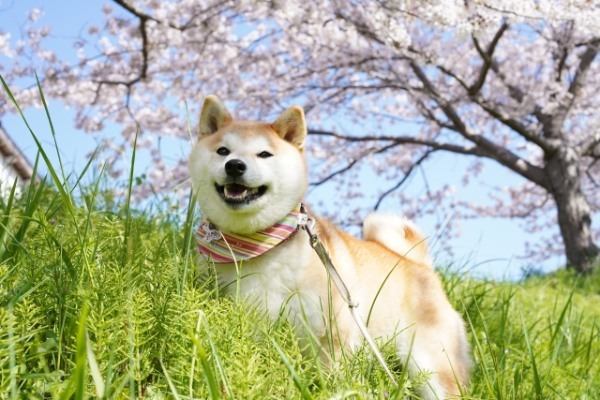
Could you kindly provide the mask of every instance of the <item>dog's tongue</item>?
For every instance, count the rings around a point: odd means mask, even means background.
[[[225,185],[224,192],[226,197],[231,198],[242,198],[246,197],[250,188],[247,187],[239,184],[227,184],[229,185]]]

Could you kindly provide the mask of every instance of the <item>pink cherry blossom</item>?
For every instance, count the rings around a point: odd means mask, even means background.
[[[76,126],[91,132],[100,131],[107,122],[119,124],[123,140],[112,147],[131,146],[136,132],[146,138],[167,137],[189,141],[189,125],[194,127],[203,97],[216,92],[240,118],[271,119],[287,105],[300,104],[306,109],[311,134],[309,152],[314,184],[332,185],[340,196],[334,201],[355,204],[358,210],[365,208],[365,174],[382,177],[379,200],[401,202],[416,216],[443,210],[454,216],[446,227],[449,235],[458,231],[457,220],[482,216],[520,219],[530,232],[548,231],[547,241],[529,245],[529,253],[540,258],[562,252],[579,272],[588,272],[598,256],[599,230],[591,221],[600,213],[600,64],[598,60],[600,5],[586,0],[558,1],[485,0],[481,1],[345,1],[335,0],[237,1],[211,0],[198,1],[114,0],[101,8],[105,24],[92,26],[74,40],[73,58],[67,60],[45,47],[52,30],[43,26],[43,12],[33,9],[18,41],[0,32],[0,50],[11,58],[1,71],[23,106],[40,104],[30,79],[37,70],[47,96],[59,99],[77,111]],[[468,156],[472,161],[464,173],[464,184],[478,177],[486,163],[496,163],[522,179],[519,186],[503,187],[490,182],[490,204],[482,205],[456,199],[450,185],[427,189],[418,200],[403,193],[404,184],[443,152]],[[150,151],[155,163],[142,190],[167,191],[182,187],[188,176],[183,163],[163,163],[160,152]],[[147,139],[139,142],[143,148],[155,149],[159,141]],[[11,110],[7,100],[0,97],[0,114]],[[121,154],[108,146],[105,150],[117,159]]]

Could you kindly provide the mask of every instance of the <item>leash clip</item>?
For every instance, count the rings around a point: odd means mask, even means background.
[[[313,236],[312,231],[314,229],[315,223],[316,221],[312,218],[306,213],[302,212],[301,211],[298,215],[297,225],[308,231],[308,233],[312,236]]]

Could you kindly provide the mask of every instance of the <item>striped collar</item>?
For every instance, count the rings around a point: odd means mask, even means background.
[[[246,235],[220,232],[215,225],[208,221],[202,222],[197,230],[196,235],[199,251],[206,259],[210,259],[215,263],[232,263],[252,259],[265,253],[282,243],[291,237],[297,232],[299,219],[301,215],[301,203],[288,214],[288,215],[271,227]]]

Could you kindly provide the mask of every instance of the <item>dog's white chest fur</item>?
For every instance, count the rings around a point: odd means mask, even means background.
[[[313,258],[312,250],[308,243],[308,238],[303,231],[298,231],[295,236],[261,256],[239,263],[237,269],[235,264],[214,264],[221,284],[225,284],[230,294],[252,302],[258,302],[262,306],[266,307],[271,318],[276,318],[280,315],[289,316],[296,325],[301,326],[306,322],[318,337],[325,335],[325,324],[323,320],[323,311],[329,306],[323,303],[323,299],[327,299],[326,290],[319,282],[325,274],[324,270],[320,272],[312,270],[309,266]],[[314,274],[321,275],[317,278]]]

